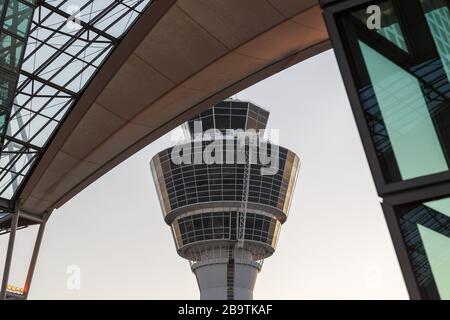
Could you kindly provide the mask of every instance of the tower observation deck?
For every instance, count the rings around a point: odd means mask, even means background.
[[[299,167],[299,158],[291,151],[263,138],[269,112],[249,102],[229,99],[217,104],[183,125],[186,140],[159,153],[149,162],[165,221],[171,228],[178,254],[189,261],[199,286],[201,299],[252,299],[257,275],[262,266],[262,261],[274,253],[282,224],[286,221]]]

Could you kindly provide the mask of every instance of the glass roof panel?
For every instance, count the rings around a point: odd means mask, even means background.
[[[65,115],[70,111],[82,92],[111,52],[120,42],[132,25],[148,7],[152,0],[50,0],[39,2],[34,12],[14,101],[0,157],[0,198],[13,199],[21,183],[36,163],[54,134],[58,129]]]

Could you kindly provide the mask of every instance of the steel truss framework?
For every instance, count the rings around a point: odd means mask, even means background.
[[[11,25],[18,27],[22,32],[15,35],[7,28],[1,29],[0,54],[0,65],[3,77],[4,61],[14,61],[14,69],[7,71],[15,85],[7,87],[0,83],[12,97],[4,99],[7,95],[1,92],[0,122],[0,234],[9,233],[9,240],[0,295],[0,300],[8,298],[21,299],[27,298],[46,222],[50,213],[46,213],[41,219],[20,210],[19,198],[22,185],[38,162],[68,114],[75,105],[85,89],[112,52],[143,13],[150,8],[152,0],[106,0],[102,1],[86,0],[9,0],[0,2],[0,13],[5,12],[0,17],[0,22],[7,21],[10,30]],[[39,224],[39,229],[24,288],[9,287],[8,282],[16,231],[30,224]],[[14,36],[24,44],[19,52],[12,41],[4,41],[4,34]]]
[[[392,152],[393,148],[386,127],[385,118],[379,111],[379,101],[371,85],[363,86],[362,83],[371,83],[365,66],[366,62],[359,56],[355,39],[368,43],[381,55],[389,59],[411,77],[417,78],[429,113],[433,117],[445,117],[449,113],[450,85],[441,60],[445,58],[438,50],[450,43],[449,38],[442,38],[437,49],[430,32],[442,27],[445,33],[445,25],[428,27],[424,14],[426,6],[438,5],[449,11],[448,1],[392,0],[320,0],[327,26],[357,125],[379,196],[383,198],[382,207],[409,294],[411,299],[441,299],[439,287],[418,228],[425,227],[444,239],[450,237],[450,217],[447,210],[437,210],[430,205],[449,201],[450,193],[450,171],[446,170],[436,173],[403,180],[399,174],[393,176],[387,169],[380,156],[387,151]],[[380,32],[370,31],[358,19],[358,14],[373,4],[382,6],[388,3],[393,7],[388,11],[395,14],[406,44],[410,47],[410,52],[405,52],[401,45]],[[440,130],[447,130],[448,124],[434,125]],[[443,141],[442,148],[446,151],[448,147]],[[411,25],[417,29],[410,31]],[[411,24],[412,18],[416,22]]]
[[[0,199],[13,200],[17,198],[22,184],[37,163],[68,113],[75,104],[90,81],[133,24],[149,6],[150,0],[95,1],[91,0],[50,0],[37,2],[20,71],[20,75],[7,126],[6,136],[1,150],[0,169]]]

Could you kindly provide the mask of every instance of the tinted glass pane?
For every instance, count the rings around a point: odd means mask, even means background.
[[[7,113],[1,110],[0,111],[0,135],[1,135],[5,134],[6,130],[6,128],[7,122],[6,124]]]
[[[242,116],[233,116],[231,119],[231,128],[234,129],[245,129],[246,118]]]
[[[418,79],[367,45],[360,41],[360,46],[367,68],[380,111],[400,172],[402,179],[408,179],[448,170],[447,163],[423,93]]]
[[[376,30],[377,33],[404,51],[408,51],[407,44],[394,10],[391,0],[378,4],[378,5],[383,13],[383,18],[380,20],[381,24],[381,28]],[[367,17],[367,10],[357,10],[359,11],[353,12],[353,16],[360,20],[361,22],[366,23]]]
[[[199,241],[210,240],[235,239],[237,222],[236,219],[237,212],[226,212],[221,212],[194,214],[190,216],[177,218],[172,224],[174,234],[176,239],[182,239],[181,243],[176,242],[179,247]],[[273,217],[269,217],[251,213],[248,213],[246,218],[245,239],[256,241],[261,241],[272,245],[274,238],[274,234],[268,234],[271,227],[273,229],[281,224]]]
[[[395,1],[380,1],[382,28],[371,30],[366,26],[367,14],[366,7],[341,15],[339,22],[355,81],[367,123],[386,182],[402,181],[448,171],[450,160],[450,62],[450,25],[449,0]]]
[[[395,210],[398,212],[401,231],[408,249],[409,256],[414,270],[417,281],[422,292],[425,297],[431,299],[450,299],[450,198],[410,205],[401,206]]]
[[[216,115],[215,118],[216,128],[219,129],[229,129],[230,127],[230,116],[220,115]]]
[[[444,66],[448,79],[450,79],[450,13],[448,5],[448,2],[446,6],[446,1],[438,0],[421,0],[422,6],[425,12],[425,16],[436,46]]]
[[[0,74],[0,108],[9,108],[9,103],[11,100],[14,93],[15,79],[15,77],[6,73],[7,72],[4,72]]]
[[[11,0],[9,3],[4,23],[4,28],[9,31],[21,37],[25,37],[27,33],[28,27],[32,18],[33,10],[31,6],[27,5],[16,0]]]
[[[12,71],[17,71],[22,52],[23,48],[23,42],[10,36],[6,34],[0,34],[0,65]]]

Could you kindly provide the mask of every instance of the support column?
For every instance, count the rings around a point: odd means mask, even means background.
[[[6,292],[9,278],[10,270],[12,259],[15,240],[16,232],[18,224],[19,218],[19,212],[15,212],[12,216],[11,226],[8,244],[7,253],[5,261],[3,276],[1,289],[0,296],[0,300],[5,300],[6,298]]]
[[[27,274],[27,276],[24,287],[24,298],[27,299],[28,297],[29,292],[37,260],[45,228],[48,217],[48,215],[46,215],[40,225],[36,239],[29,267]]]

